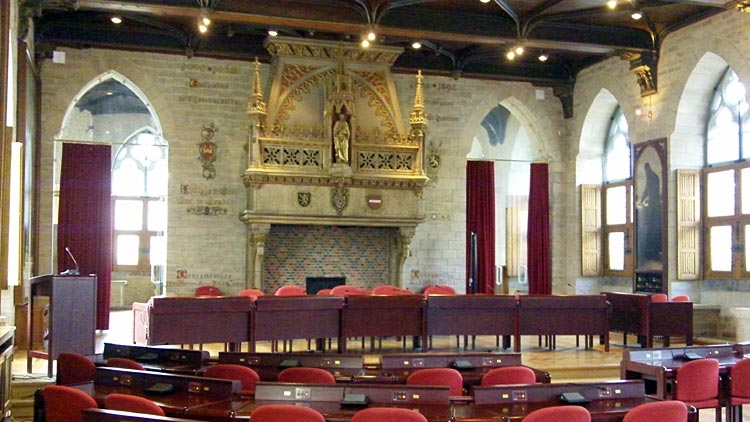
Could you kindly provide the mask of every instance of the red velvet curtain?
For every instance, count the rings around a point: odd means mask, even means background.
[[[61,167],[57,241],[58,273],[76,266],[65,250],[67,246],[78,263],[81,275],[97,274],[97,316],[96,329],[109,329],[110,295],[110,287],[112,267],[111,152],[110,145],[101,145],[64,143]]]
[[[532,163],[530,169],[530,187],[528,211],[527,254],[529,289],[529,294],[552,294],[549,224],[549,172],[547,163]]]
[[[477,242],[476,254],[477,258],[477,271],[475,283],[477,293],[494,294],[495,278],[495,199],[494,176],[494,163],[486,161],[469,161],[467,165],[467,183],[466,188],[467,200],[466,261],[467,277],[466,292],[471,293],[469,279],[472,275],[471,269],[472,263],[472,247],[471,234],[476,232]]]

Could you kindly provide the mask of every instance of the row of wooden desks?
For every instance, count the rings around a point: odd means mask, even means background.
[[[101,405],[106,395],[114,392],[144,396],[156,402],[171,417],[209,421],[226,421],[249,420],[250,415],[256,407],[266,404],[294,404],[312,407],[321,412],[329,422],[345,422],[351,420],[352,415],[365,406],[405,407],[418,410],[432,422],[465,421],[519,421],[528,413],[539,408],[561,404],[561,394],[575,392],[584,397],[587,403],[580,404],[591,411],[593,421],[621,421],[627,411],[638,405],[655,400],[645,394],[643,380],[629,380],[587,383],[557,383],[483,387],[475,386],[471,388],[468,396],[451,397],[447,387],[355,383],[330,385],[263,382],[257,383],[255,396],[240,396],[238,382],[191,376],[98,367],[96,381],[75,386],[91,395]],[[175,391],[162,395],[148,394],[145,390],[156,384],[172,384]],[[697,422],[697,414],[692,408],[688,421]],[[36,403],[37,408],[43,407],[43,403]]]
[[[338,382],[347,383],[355,382],[376,383],[403,383],[412,372],[424,368],[441,368],[450,367],[458,369],[462,373],[465,389],[479,384],[483,374],[494,368],[508,366],[523,366],[521,354],[512,352],[495,353],[489,352],[443,353],[398,353],[381,355],[377,361],[366,362],[364,355],[328,353],[286,353],[220,352],[217,359],[210,359],[206,351],[105,343],[103,354],[91,357],[98,366],[106,366],[106,359],[113,357],[122,357],[136,360],[150,370],[187,375],[200,375],[206,366],[217,363],[237,364],[250,367],[257,372],[263,381],[275,381],[283,369],[296,366],[322,368],[332,373]],[[548,383],[552,380],[548,372],[532,368],[536,375],[538,383]]]
[[[504,338],[503,347],[510,347],[510,336],[515,340],[514,351],[520,351],[520,335],[568,335],[601,336],[608,351],[610,307],[604,295],[552,295],[530,296],[492,295],[456,295],[434,296],[408,295],[394,296],[373,295],[369,296],[263,296],[255,298],[219,297],[153,297],[147,304],[133,304],[134,342],[146,345],[221,342],[236,344],[248,341],[250,352],[254,351],[258,341],[272,341],[296,339],[337,339],[337,351],[347,353],[347,339],[357,337],[415,337],[417,345],[428,345],[425,338],[436,335],[493,335]],[[191,326],[192,330],[183,330],[183,326]]]

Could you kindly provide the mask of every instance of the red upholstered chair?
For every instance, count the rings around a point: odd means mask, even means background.
[[[316,295],[320,295],[322,296],[326,295],[330,295],[332,289],[320,289],[316,294]]]
[[[82,410],[90,408],[99,408],[93,397],[82,391],[68,386],[58,385],[46,385],[42,390],[42,395],[44,402],[44,410],[46,417],[46,422],[80,422],[82,419]]]
[[[139,370],[144,370],[143,365],[131,359],[119,357],[112,357],[106,360],[106,366],[119,368]]]
[[[495,385],[524,384],[532,384],[536,383],[536,376],[534,372],[531,368],[523,366],[510,366],[504,367],[494,368],[484,374],[481,379],[480,383],[482,386]]]
[[[456,294],[455,289],[449,286],[445,285],[435,285],[426,287],[422,293],[426,296],[434,294]]]
[[[311,367],[293,367],[282,370],[278,375],[277,382],[298,383],[323,384],[335,384],[336,382],[335,377],[331,373],[324,369]]]
[[[586,408],[579,406],[574,406],[567,405],[563,406],[555,406],[538,409],[526,415],[522,420],[524,422],[591,422],[591,416],[589,412]]]
[[[743,420],[742,407],[745,404],[750,404],[750,359],[745,358],[737,362],[732,368],[730,374],[731,380],[730,401],[728,409],[729,414],[726,420]]]
[[[722,408],[719,398],[719,365],[718,360],[710,358],[704,358],[684,363],[678,370],[675,381],[675,399],[681,401],[698,409],[712,408],[716,409],[716,421],[721,422]]]
[[[165,416],[165,413],[162,408],[152,401],[144,397],[118,393],[112,393],[105,396],[104,406],[106,409],[132,412],[146,414],[161,416]]]
[[[252,369],[245,366],[234,364],[216,364],[214,365],[208,366],[204,372],[204,376],[213,378],[217,378],[231,380],[239,380],[242,384],[242,393],[254,393],[256,383],[260,381],[259,375]]]
[[[463,378],[460,372],[452,368],[424,368],[411,373],[406,380],[406,385],[425,385],[450,386],[450,395],[455,396],[463,395]]]
[[[271,404],[267,405],[262,405],[253,410],[250,417],[253,422],[326,422],[324,417],[321,413],[314,409],[307,407],[293,405],[279,404]]]
[[[61,385],[67,385],[93,381],[95,377],[96,369],[94,362],[87,357],[81,354],[66,352],[62,352],[58,355],[57,362],[57,369],[56,384]]]
[[[253,297],[263,296],[264,292],[258,289],[243,289],[245,290],[241,290],[238,294],[238,296]]]
[[[287,296],[302,295],[306,295],[306,291],[303,287],[294,285],[287,285],[279,287],[275,292],[274,296]]]
[[[214,286],[204,285],[206,286],[199,286],[195,291],[195,295],[196,297],[203,296],[221,296],[222,294],[221,290],[218,288]]]
[[[330,295],[339,296],[364,295],[370,294],[370,292],[365,289],[360,288],[355,286],[347,285],[340,285],[332,288],[330,294]]]
[[[629,411],[624,417],[623,422],[684,422],[687,420],[688,408],[686,404],[680,401],[672,400],[652,402],[639,405]]]
[[[371,407],[356,412],[351,418],[351,422],[427,422],[427,418],[418,411],[404,408]]]
[[[687,295],[676,295],[678,296],[674,296],[671,300],[673,302],[690,302],[690,297]]]
[[[668,302],[668,297],[666,294],[660,293],[655,294],[651,295],[651,298],[652,302]]]
[[[372,289],[372,294],[379,295],[403,295],[414,294],[411,290],[405,289],[392,285],[379,285]]]

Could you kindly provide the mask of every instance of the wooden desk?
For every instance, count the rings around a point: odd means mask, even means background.
[[[581,405],[589,410],[593,421],[620,421],[629,410],[639,405],[656,400],[645,395],[643,381],[612,381],[610,382],[580,383],[561,383],[502,386],[474,387],[471,391],[474,402],[472,406],[457,407],[456,420],[486,420],[519,421],[530,412],[542,408],[561,404],[560,395],[566,392],[578,392],[591,402]],[[697,411],[692,408],[687,421],[698,422]]]
[[[309,406],[321,412],[329,422],[342,421],[349,421],[354,413],[363,408],[359,406],[343,406],[339,403],[347,394],[364,394],[369,401],[368,407],[378,406],[397,407],[403,407],[417,410],[424,415],[431,421],[440,422],[449,422],[451,414],[451,400],[448,387],[434,386],[413,386],[380,384],[376,385],[357,384],[341,385],[267,383],[261,382],[256,385],[256,392],[254,401],[250,401],[235,412],[235,418],[247,419],[252,411],[257,407],[265,404],[293,404]]]
[[[104,409],[93,408],[91,409],[83,409],[82,422],[121,422],[125,421],[130,422],[196,422],[196,419],[185,419],[162,416],[150,415],[139,413],[121,411]]]
[[[504,336],[503,348],[510,348],[510,336],[515,333],[517,314],[517,302],[514,296],[504,295],[431,295],[426,298],[426,330],[428,336],[439,335],[487,335]],[[431,348],[431,343],[427,348]]]
[[[428,368],[454,367],[456,361],[464,361],[470,364],[473,368],[460,371],[463,377],[465,389],[479,384],[484,373],[494,368],[509,366],[523,366],[520,353],[493,353],[487,352],[465,353],[415,353],[385,354],[381,356],[379,374],[384,377],[393,377],[395,382],[404,382],[411,373],[419,369]],[[531,368],[537,376],[537,382],[548,383],[552,380],[548,372]]]
[[[735,345],[726,344],[711,346],[696,346],[676,348],[625,350],[620,365],[620,378],[629,380],[636,379],[644,380],[646,388],[646,393],[660,399],[672,399],[674,392],[674,381],[678,370],[685,362],[682,357],[686,351],[691,351],[702,357],[718,359],[723,383],[727,383],[726,375],[737,361],[743,358],[742,354],[738,354]],[[727,392],[726,387],[721,390]]]
[[[250,333],[250,352],[255,352],[257,341],[266,340],[314,339],[338,338],[340,333],[341,312],[344,305],[344,298],[335,296],[261,296],[255,299],[252,329]],[[342,341],[339,337],[338,351],[342,353]]]
[[[691,345],[693,340],[693,304],[689,302],[652,302],[650,295],[613,292],[604,292],[612,307],[610,319],[610,330],[623,332],[623,343],[627,345],[627,333],[637,334],[641,346],[647,348],[653,348],[653,340],[655,336],[664,336],[665,347],[669,347],[669,336],[685,336],[687,346]]]
[[[350,296],[346,298],[346,305],[342,311],[340,344],[342,353],[346,353],[346,337],[398,337],[417,336],[426,346],[425,315],[424,297],[420,295],[409,295],[387,296],[382,295],[368,296]]]
[[[241,388],[240,381],[191,376],[169,374],[151,371],[144,371],[115,368],[99,367],[96,371],[95,381],[71,386],[90,394],[102,408],[105,396],[112,393],[122,393],[146,397],[153,401],[163,409],[168,416],[175,417],[186,417],[189,410],[210,406],[219,403],[226,411],[224,418],[219,420],[230,420],[231,408],[240,406],[247,400],[237,395]],[[143,390],[158,383],[168,383],[174,386],[175,391],[169,394],[161,395],[148,394]],[[35,398],[35,409],[43,408],[43,399],[38,394]]]
[[[29,278],[30,286],[29,309],[27,317],[27,372],[32,373],[32,358],[48,359],[47,375],[50,379],[53,375],[53,362],[61,352],[69,352],[92,356],[95,352],[96,308],[96,276],[78,276],[45,275]],[[34,350],[33,340],[35,331],[42,328],[34,325],[34,305],[36,296],[48,296],[49,300],[47,346],[45,351]]]
[[[236,345],[249,340],[251,321],[252,300],[247,297],[217,296],[219,297],[152,297],[147,304],[133,304],[134,343],[144,345],[173,344],[226,343]]]
[[[187,375],[196,375],[209,359],[210,355],[208,351],[172,348],[105,343],[103,353],[91,356],[92,361],[98,366],[106,366],[107,359],[114,357],[119,357],[131,359],[137,361],[143,365],[145,369],[168,372]]]
[[[354,377],[364,373],[364,355],[347,355],[327,353],[253,353],[231,352],[219,352],[218,363],[238,364],[250,367],[258,373],[262,381],[276,381],[281,370],[293,366],[322,368],[332,373],[338,382],[351,382]]]
[[[515,334],[514,350],[520,353],[521,335],[528,335],[551,336],[550,350],[555,348],[554,335],[586,335],[586,348],[593,347],[593,336],[598,336],[602,338],[605,346],[605,351],[609,351],[609,328],[610,306],[606,299],[605,295],[536,295],[534,296],[519,296],[518,328]]]

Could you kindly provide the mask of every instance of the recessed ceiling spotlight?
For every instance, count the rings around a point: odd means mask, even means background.
[[[506,53],[506,58],[509,60],[513,60],[516,58],[516,54],[515,51],[511,50]]]
[[[278,31],[274,29],[269,29],[267,32],[269,36],[274,37],[278,36]]]
[[[489,0],[480,0],[481,3],[488,3],[491,1]]]
[[[122,23],[122,18],[119,16],[112,16],[110,20],[111,20],[111,22],[115,24],[119,24]]]
[[[524,47],[522,46],[518,46],[516,47],[515,48],[515,52],[517,56],[519,56],[523,55],[524,51]]]
[[[411,45],[412,48],[415,49],[420,49],[422,45],[421,44],[419,41],[414,41]]]
[[[640,11],[636,11],[631,14],[631,18],[635,20],[638,20],[642,18],[642,14]]]
[[[370,45],[370,43],[366,38],[361,41],[361,46],[364,48],[368,48]]]
[[[371,30],[367,33],[366,37],[368,41],[375,41],[377,37],[376,33],[372,30]]]
[[[548,54],[544,53],[542,53],[538,56],[538,60],[541,62],[545,62],[547,61],[549,57]]]
[[[617,4],[617,0],[608,0],[606,4],[609,9],[613,10],[616,8]]]
[[[207,26],[201,22],[198,26],[200,33],[203,34],[207,32],[208,28],[208,26]]]

